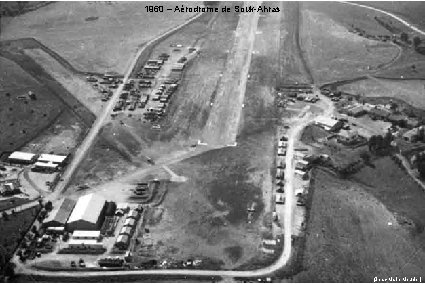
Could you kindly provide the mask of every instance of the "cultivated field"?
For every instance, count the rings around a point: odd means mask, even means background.
[[[183,22],[195,14],[191,13],[175,13],[166,9],[175,7],[178,3],[170,2],[160,2],[164,7],[164,12],[160,14],[147,12],[145,6],[159,4],[156,2],[87,2],[57,2],[39,9],[11,19],[2,18],[1,40],[34,37],[50,48],[57,52],[78,69],[85,71],[96,71],[100,72],[111,71],[124,72],[129,60],[136,52],[139,46],[171,28]],[[199,2],[179,2],[180,5],[190,6],[203,5]]]
[[[333,11],[321,12],[317,12],[314,6],[310,7],[311,4],[303,4],[302,15],[301,35],[302,48],[306,53],[314,78],[317,83],[322,83],[353,78],[380,69],[395,60],[401,52],[399,48],[390,43],[384,43],[363,38],[350,32],[346,27],[329,17]],[[327,3],[328,6],[339,5],[332,3]]]
[[[354,94],[360,94],[369,97],[393,97],[404,101],[415,107],[425,109],[424,81],[418,80],[392,80],[371,78],[369,79],[360,81],[344,85],[339,87],[339,90]]]
[[[386,202],[377,199],[371,194],[375,189],[369,187],[377,184],[363,183],[358,183],[346,180],[341,180],[326,172],[318,170],[316,174],[312,205],[307,230],[308,230],[303,265],[305,270],[295,277],[296,282],[366,282],[373,281],[373,277],[385,277],[389,275],[420,276],[423,272],[423,264],[425,260],[425,254],[418,244],[412,240],[410,233],[397,223],[396,215],[391,211]],[[380,184],[387,178],[388,174],[374,179]],[[404,187],[399,179],[396,184],[392,184],[391,187],[397,186]],[[407,186],[406,191],[411,190]]]

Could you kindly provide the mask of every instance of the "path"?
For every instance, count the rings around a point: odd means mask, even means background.
[[[406,171],[417,184],[425,191],[425,185],[423,181],[417,177],[416,173],[414,172],[410,166],[409,162],[407,160],[404,156],[400,154],[396,154],[396,155],[400,160],[402,164],[402,165],[406,170]]]

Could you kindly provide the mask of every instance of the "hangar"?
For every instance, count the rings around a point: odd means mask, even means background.
[[[8,161],[12,163],[25,164],[30,164],[34,162],[36,157],[36,155],[35,154],[18,151],[14,151],[16,152],[11,153],[8,158]]]
[[[67,224],[67,228],[69,231],[80,230],[99,230],[101,227],[104,220],[106,200],[100,196],[91,193],[83,196],[79,198],[70,216]]]
[[[65,227],[65,225],[73,209],[76,204],[76,201],[68,198],[63,198],[65,199],[62,199],[59,206],[53,209],[43,223],[43,227]]]
[[[61,155],[45,154],[41,154],[37,160],[38,162],[47,163],[51,163],[56,164],[62,166],[66,161],[68,157],[69,156]]]

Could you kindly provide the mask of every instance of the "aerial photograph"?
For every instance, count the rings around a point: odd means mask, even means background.
[[[13,283],[313,283],[425,283],[425,1],[112,1],[0,1],[0,282]]]

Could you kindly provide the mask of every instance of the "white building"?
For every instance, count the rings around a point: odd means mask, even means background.
[[[320,116],[316,118],[315,123],[317,125],[328,131],[332,131],[337,130],[340,124],[342,127],[342,123],[338,120],[322,116]]]
[[[68,156],[61,155],[45,154],[41,154],[39,158],[37,160],[38,162],[47,163],[53,163],[59,165],[63,165],[65,162]]]
[[[79,230],[99,230],[104,220],[105,206],[106,200],[102,197],[92,193],[83,196],[79,198],[68,220],[67,225],[68,230],[72,231]]]
[[[58,167],[58,164],[53,163],[49,162],[36,162],[34,165],[34,166],[33,170],[38,171],[48,172],[52,172],[57,171]]]
[[[26,164],[30,164],[34,162],[36,158],[36,155],[31,153],[16,151],[9,155],[8,160],[9,162],[13,163]]]
[[[79,240],[100,240],[101,238],[101,236],[100,231],[91,231],[79,230],[75,230],[72,235],[72,239]]]

